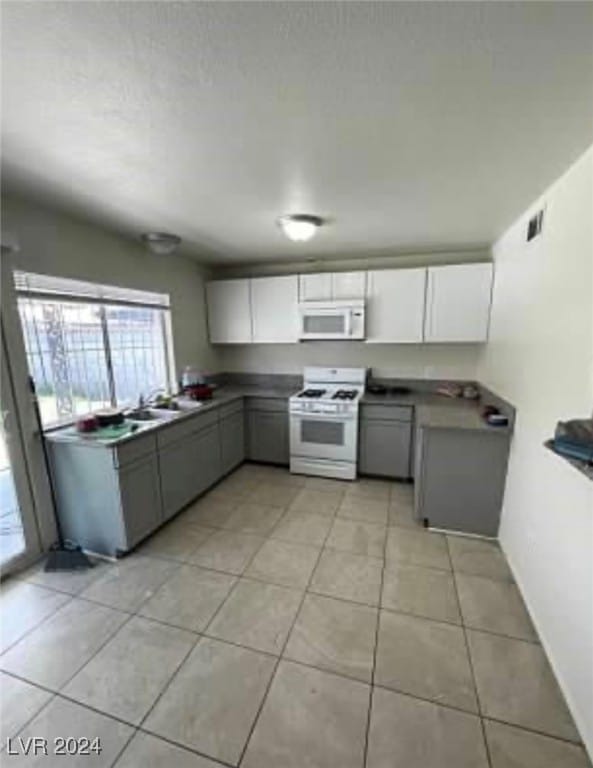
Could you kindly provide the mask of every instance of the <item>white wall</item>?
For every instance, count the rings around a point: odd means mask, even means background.
[[[483,350],[478,369],[478,379],[517,407],[517,419],[508,472],[500,533],[500,539],[590,754],[593,754],[593,482],[541,445],[552,435],[558,419],[592,416],[593,398],[593,147],[561,178],[498,240],[494,247],[495,277],[490,343]],[[529,244],[525,242],[527,220],[542,204],[546,206],[543,236]]]
[[[1,202],[3,243],[7,233],[17,237],[21,249],[17,254],[1,257],[1,298],[2,322],[15,383],[17,402],[23,425],[23,440],[32,475],[34,496],[43,545],[51,543],[54,534],[48,490],[39,443],[34,434],[34,419],[27,388],[27,367],[12,281],[12,268],[121,286],[170,293],[172,306],[171,313],[174,350],[177,370],[190,362],[212,371],[218,370],[216,353],[207,341],[204,289],[204,274],[195,261],[183,256],[158,257],[148,253],[142,245],[59,211],[16,197],[3,196]]]
[[[262,373],[290,373],[301,374],[305,365],[343,366],[362,366],[373,368],[373,376],[404,378],[446,378],[475,380],[481,345],[473,344],[421,345],[369,344],[362,342],[306,342],[301,344],[271,345],[218,345],[220,368],[226,371],[244,371]]]

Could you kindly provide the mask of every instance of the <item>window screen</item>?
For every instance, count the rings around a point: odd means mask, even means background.
[[[141,394],[146,395],[155,390],[170,390],[168,330],[169,318],[169,301],[167,296],[23,273],[16,273],[15,280],[29,370],[35,382],[44,426],[70,421],[80,415],[109,405],[126,406],[135,404]]]

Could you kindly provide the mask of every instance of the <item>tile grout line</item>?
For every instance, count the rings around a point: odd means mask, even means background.
[[[77,596],[69,595],[70,599],[64,602],[53,611],[29,629],[16,640],[5,648],[0,655],[0,663],[3,656],[13,649],[19,643],[40,627],[47,621],[51,619],[61,610],[70,604]],[[59,592],[60,595],[65,595],[67,593]],[[55,592],[55,590],[47,589],[51,591]]]
[[[73,601],[77,599],[95,604],[104,606],[128,616],[126,620],[108,637],[88,660],[64,683],[59,692],[54,691],[36,683],[32,682],[13,673],[5,672],[8,676],[21,680],[36,688],[47,692],[50,696],[47,702],[21,726],[18,732],[21,732],[57,698],[68,701],[113,720],[118,721],[132,728],[130,737],[116,756],[111,766],[117,762],[137,732],[152,733],[141,726],[165,691],[174,679],[192,651],[200,641],[201,637],[211,637],[204,631],[200,632],[164,622],[148,617],[142,617],[147,620],[177,629],[182,629],[188,633],[195,634],[196,638],[188,652],[180,662],[177,668],[169,681],[155,701],[149,711],[138,726],[131,724],[112,715],[72,699],[61,692],[75,676],[91,662],[95,657],[129,622],[135,616],[142,616],[139,612],[146,603],[157,592],[176,574],[183,565],[188,565],[217,573],[224,573],[235,578],[235,582],[225,598],[206,626],[207,629],[223,606],[230,597],[236,586],[242,578],[253,578],[245,576],[245,572],[265,542],[270,539],[273,532],[283,519],[290,508],[286,507],[278,522],[262,537],[262,543],[253,554],[241,574],[232,574],[214,569],[206,568],[195,563],[159,558],[157,553],[156,558],[166,560],[173,563],[177,566],[154,591],[151,595],[141,602],[133,613],[113,606],[80,596],[88,587],[74,594],[43,585],[39,585],[20,578],[19,581],[30,583],[45,590],[68,596],[71,600],[66,600],[63,604],[28,630],[14,643],[7,647],[6,652],[54,616]],[[537,734],[554,739],[559,742],[574,745],[583,745],[579,742],[513,723],[509,723],[503,720],[491,717],[486,718],[482,712],[467,637],[467,629],[485,634],[493,635],[531,644],[538,644],[537,642],[477,628],[474,630],[466,625],[462,613],[461,615],[463,632],[477,700],[480,720],[489,763],[491,763],[488,742],[486,737],[484,724],[485,720],[501,723],[525,732]],[[307,594],[316,594],[309,591],[309,587],[320,559],[327,546],[326,545],[331,529],[331,524],[320,548],[317,559],[305,588],[298,608],[279,656],[256,649],[252,651],[272,656],[276,661],[270,680],[246,742],[240,758],[242,761],[260,716],[261,712],[266,701],[280,662],[286,658],[284,655],[288,641],[296,623]],[[381,602],[385,572],[387,568],[387,562],[385,556],[385,550],[390,527],[398,528],[398,526],[388,526],[384,543],[384,553],[381,576],[381,587],[379,595],[379,606],[371,606],[377,609],[377,625],[376,623],[372,682],[371,687],[365,749],[365,755],[368,747],[368,737],[372,704],[372,691],[374,687],[383,688],[387,690],[397,690],[374,684],[375,671],[378,642],[378,630],[380,618]],[[364,682],[359,679],[334,671],[325,670],[303,662],[293,661],[293,663],[318,670],[318,671],[358,682]],[[203,754],[191,748],[155,734],[159,738],[167,742],[198,755]],[[436,704],[434,701],[402,691],[397,691],[403,695]],[[457,600],[459,604],[459,596],[457,586],[457,571],[451,567]],[[439,703],[439,705],[453,710],[470,714],[467,710]],[[217,638],[212,638],[219,642],[223,642],[243,648],[250,647]],[[361,604],[331,595],[328,598],[357,605]],[[228,764],[207,755],[203,755],[223,766]],[[446,537],[448,555],[452,566],[452,561],[448,537]],[[439,621],[429,617],[417,616],[428,621]],[[253,581],[260,581],[265,584],[270,583],[255,577]],[[373,499],[360,498],[361,503]],[[335,521],[337,512],[332,515],[331,520]],[[460,626],[449,622],[441,622],[455,626]],[[213,534],[218,530],[228,530],[226,529],[213,529]],[[303,546],[314,546],[309,544],[302,543]],[[149,558],[153,557],[152,553],[148,553]],[[195,551],[206,542],[202,542]],[[407,613],[400,611],[393,611],[397,613]],[[142,553],[137,553],[143,556],[147,556]],[[286,585],[280,585],[287,589]],[[497,578],[492,581],[499,581]]]
[[[153,735],[167,742],[226,765],[224,762],[199,752],[193,748],[156,733],[145,728],[141,725],[137,726],[117,716],[76,700],[61,691],[57,692],[40,685],[12,672],[2,672],[4,674],[45,692],[50,695],[49,700],[19,728],[19,733],[56,698],[70,702],[136,730]],[[337,671],[325,669],[309,663],[259,650],[230,641],[212,637],[207,635],[198,635],[197,641],[203,637],[265,655],[280,661],[285,660],[297,665],[308,668],[353,682],[369,685],[368,682]],[[548,738],[564,744],[583,747],[582,741],[577,741],[495,717],[488,716],[482,718],[487,721],[501,724],[518,730]],[[373,684],[373,688],[395,693],[402,696],[470,716],[481,717],[475,713],[446,703],[439,702],[399,689],[379,684]]]
[[[270,539],[267,535],[259,548],[255,551],[249,559],[240,575],[233,574],[235,577],[235,581],[231,588],[216,610],[210,618],[201,633],[197,635],[195,641],[171,677],[160,692],[150,708],[137,726],[137,730],[145,730],[143,727],[149,717],[161,699],[177,677],[186,661],[204,637],[219,642],[224,642],[217,638],[213,638],[205,633],[232,595],[244,574],[266,541]],[[275,673],[278,664],[277,660],[264,696],[265,699]],[[251,736],[252,731],[251,729],[244,748],[245,748]],[[254,726],[259,715],[260,707],[254,721]],[[244,750],[242,751],[239,763],[243,756]],[[237,644],[237,647],[246,648]],[[173,741],[169,743],[177,743]]]
[[[375,637],[373,649],[373,658],[370,683],[369,696],[369,703],[365,733],[365,740],[363,754],[363,766],[366,766],[368,762],[368,756],[370,732],[372,713],[374,695],[376,671],[378,649],[380,624],[384,583],[387,555],[387,544],[389,533],[389,524],[387,526],[383,543],[383,556],[381,570],[380,587],[378,596],[377,613],[375,627]],[[389,505],[391,501],[391,487],[389,491],[388,502],[387,523],[389,523]]]
[[[450,560],[453,577],[453,582],[461,619],[463,636],[470,670],[477,704],[480,727],[483,739],[487,762],[490,768],[493,768],[493,762],[487,737],[482,708],[482,704],[478,689],[475,671],[464,620],[461,601],[459,597],[459,592],[457,584],[456,573],[453,567],[453,559],[451,555],[449,540],[447,536],[445,536],[446,545],[449,559]]]
[[[290,638],[298,619],[308,593],[308,588],[312,580],[322,554],[325,543],[329,535],[330,527],[325,537],[323,543],[319,549],[315,563],[312,568],[300,601],[289,629],[275,664],[263,697],[261,701],[249,732],[239,758],[237,765],[241,766],[245,757],[247,750],[266,702],[281,661],[284,660],[284,654]]]

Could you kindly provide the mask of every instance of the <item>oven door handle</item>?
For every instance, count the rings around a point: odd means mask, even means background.
[[[316,413],[312,412],[306,413],[301,413],[291,412],[290,414],[291,418],[301,421],[306,420],[324,421],[343,422],[349,422],[358,418],[358,414],[354,413],[337,415],[325,413]]]

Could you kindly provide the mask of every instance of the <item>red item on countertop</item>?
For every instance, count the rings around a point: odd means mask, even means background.
[[[213,394],[213,388],[205,384],[189,386],[184,388],[184,394],[190,398],[197,401],[211,399]]]
[[[93,415],[89,415],[81,418],[76,422],[76,427],[77,431],[81,433],[85,433],[92,432],[98,429],[98,422],[97,418]]]

